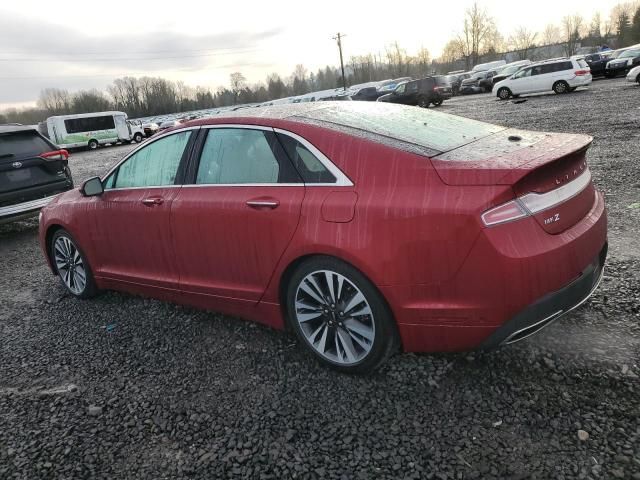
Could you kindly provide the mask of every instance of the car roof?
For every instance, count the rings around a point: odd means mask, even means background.
[[[19,125],[13,124],[0,124],[0,133],[9,133],[25,131],[34,131],[38,132],[36,128],[32,126]]]

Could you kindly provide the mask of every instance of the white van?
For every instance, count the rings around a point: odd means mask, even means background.
[[[524,94],[544,92],[569,93],[579,87],[591,84],[592,78],[590,68],[584,59],[558,58],[541,62],[533,63],[520,69],[510,77],[496,83],[491,91],[499,98],[505,100],[513,96]]]
[[[46,119],[46,134],[56,144],[62,148],[71,148],[86,147],[90,149],[95,149],[101,145],[134,140],[137,144],[144,139],[144,132],[141,125],[130,124],[127,120],[127,114],[123,112],[113,111],[53,116]]]

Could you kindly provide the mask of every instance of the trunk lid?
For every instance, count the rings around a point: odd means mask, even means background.
[[[560,233],[580,221],[590,210],[593,204],[595,191],[586,162],[586,153],[592,141],[591,137],[584,135],[548,133],[508,129],[482,138],[433,157],[432,163],[443,181],[450,185],[510,185],[515,195],[546,232],[553,234]]]

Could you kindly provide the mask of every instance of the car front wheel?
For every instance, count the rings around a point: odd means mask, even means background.
[[[379,367],[398,346],[398,335],[390,311],[381,295],[369,280],[355,268],[332,257],[315,257],[301,264],[292,276],[288,284],[286,302],[288,318],[296,334],[307,350],[323,363],[335,369],[348,373],[367,373]]]
[[[91,269],[85,257],[78,247],[76,242],[66,230],[58,230],[52,237],[50,249],[55,269],[67,291],[79,298],[90,298],[96,294],[97,290]]]
[[[422,108],[428,108],[430,104],[429,98],[422,96],[418,99],[418,106]]]

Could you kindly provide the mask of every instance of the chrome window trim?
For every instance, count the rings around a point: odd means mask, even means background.
[[[130,152],[121,160],[110,169],[104,176],[100,177],[103,182],[122,164],[139,150],[148,145],[169,135],[191,130],[225,128],[251,129],[274,132],[289,136],[299,142],[313,154],[335,177],[336,181],[332,183],[305,183],[302,181],[299,183],[248,183],[226,184],[192,184],[157,186],[115,188],[105,189],[105,192],[129,190],[154,189],[161,188],[192,188],[215,187],[298,187],[302,186],[307,187],[331,187],[354,186],[353,182],[325,155],[306,139],[292,132],[278,128],[269,127],[261,125],[239,124],[228,123],[230,124],[222,124],[204,125],[187,127],[160,134],[156,134],[150,141],[144,142]]]
[[[149,140],[143,142],[131,151],[110,169],[105,175],[100,177],[101,181],[103,182],[122,164],[138,151],[143,148],[165,137],[182,132],[194,130],[199,130],[201,126],[192,126],[155,135]],[[137,188],[158,188],[161,186],[157,186],[153,187],[130,187],[119,189],[117,190],[125,190]],[[108,189],[110,191],[117,189]],[[166,188],[167,186],[162,187]]]
[[[534,193],[529,193],[518,198],[518,199],[531,215],[547,210],[567,201],[582,192],[591,182],[592,177],[588,167],[580,176],[568,183],[558,188],[542,194]]]
[[[305,186],[354,186],[353,182],[325,155],[306,139],[292,132],[278,128],[273,128],[274,132],[286,135],[298,141],[314,155],[333,175],[336,179],[336,182],[330,183],[305,183]]]

